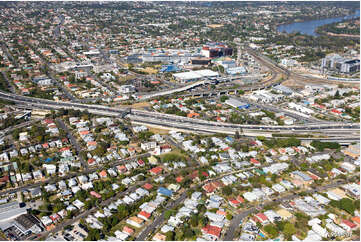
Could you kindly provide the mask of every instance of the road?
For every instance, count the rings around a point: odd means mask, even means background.
[[[57,225],[54,229],[50,231],[46,231],[40,234],[40,236],[36,238],[36,240],[40,240],[44,239],[51,233],[56,233],[62,230],[67,226],[70,225],[83,218],[85,218],[94,212],[96,212],[99,208],[96,206],[92,208],[83,212],[77,216],[60,224]],[[113,197],[103,201],[97,206],[102,207],[108,206],[111,202],[115,201],[120,198],[120,197],[133,192],[140,186],[146,183],[146,181],[142,181],[132,186],[126,190],[117,194]]]
[[[28,42],[26,40],[26,44],[41,58],[44,65],[47,68],[48,72],[49,73],[45,73],[54,81],[55,81],[55,85],[64,93],[67,98],[73,102],[79,102],[79,100],[70,93],[60,80],[55,77],[56,73],[54,73],[52,69],[49,67],[49,63],[47,59],[43,55],[42,53],[41,53]]]
[[[74,223],[80,219],[86,217],[100,208],[98,207],[103,207],[108,205],[112,202],[125,195],[126,194],[134,192],[138,187],[143,185],[148,182],[149,184],[153,178],[154,177],[150,177],[146,179],[147,180],[137,182],[126,190],[120,193],[119,193],[113,197],[103,201],[97,206],[92,208],[92,209],[85,211],[77,216],[60,224],[54,229],[50,231],[46,231],[40,234],[40,237],[37,238],[37,240],[42,240],[40,239],[45,238],[51,233],[55,233],[63,229],[65,226],[70,225]],[[181,203],[185,198],[183,199],[184,194],[181,197],[174,202],[170,201],[171,202],[167,204],[168,208],[176,206],[176,202]],[[171,173],[164,173],[166,174],[162,174],[165,176],[169,175]],[[185,169],[194,169],[194,167],[189,167]],[[147,155],[149,156],[148,152]]]
[[[262,109],[263,109],[277,113],[283,112],[289,116],[301,121],[311,123],[329,123],[322,120],[319,120],[315,118],[311,117],[305,117],[304,115],[295,113],[285,109],[272,104],[272,105],[254,102],[248,99],[240,97],[232,97],[234,98],[250,104],[255,107]]]
[[[19,191],[29,190],[30,189],[49,184],[53,184],[59,182],[57,181],[65,180],[82,175],[87,175],[91,173],[95,172],[100,168],[104,166],[104,164],[99,165],[101,166],[97,166],[89,169],[85,171],[79,172],[73,173],[75,172],[71,172],[64,176],[60,177],[58,176],[52,177],[44,181],[35,182],[35,183],[22,186],[20,186],[16,188],[9,189],[4,191],[4,190],[0,191],[0,196],[7,195],[5,194],[15,193]],[[150,156],[149,153],[145,153],[147,154],[142,154],[138,155],[128,158],[115,161],[110,163],[109,166],[112,167],[116,167],[117,165],[124,164],[127,162],[132,161],[136,161],[137,159]]]
[[[147,238],[159,225],[163,224],[164,220],[165,220],[164,215],[166,210],[173,209],[183,202],[187,198],[187,194],[188,193],[184,192],[174,201],[169,201],[161,215],[159,216],[148,226],[139,234],[136,240],[141,241],[147,240]],[[219,176],[214,178],[208,179],[204,181],[199,184],[197,184],[190,188],[194,188],[196,190],[198,189],[205,184],[210,182],[219,180],[226,176],[233,174],[250,170],[255,169],[255,167],[249,167],[251,168],[247,168],[240,170],[234,171],[222,174]],[[267,165],[265,165],[256,168],[261,168]]]
[[[71,143],[75,148],[77,152],[77,155],[79,159],[82,164],[82,165],[86,172],[89,169],[87,161],[85,161],[81,154],[82,149],[80,145],[77,141],[75,137],[73,136],[71,132],[67,126],[64,122],[64,121],[59,118],[57,118],[56,121],[60,129],[64,130],[67,134],[68,138],[69,138]]]
[[[252,207],[252,208],[246,210],[234,216],[225,234],[224,239],[226,241],[230,241],[234,240],[236,235],[236,231],[239,229],[241,221],[248,216],[248,215],[259,211],[256,207]],[[339,182],[336,182],[312,189],[305,191],[309,194],[322,191],[342,185],[347,183],[347,181],[343,181]],[[287,195],[283,197],[277,198],[276,200],[259,205],[259,207],[263,208],[264,207],[276,203],[278,204],[284,201],[291,200],[301,196],[298,194],[290,194],[292,195]]]
[[[0,130],[0,136],[3,135],[7,134],[7,133],[19,128],[28,127],[26,126],[32,125],[32,124],[37,122],[41,120],[39,119],[34,119],[29,121],[28,121],[12,126],[2,130]]]
[[[172,209],[182,203],[187,197],[187,193],[182,193],[181,196],[174,201],[171,201],[168,203],[163,211],[160,216],[156,217],[156,219],[139,234],[136,239],[138,241],[145,241],[147,240],[147,236],[153,232],[156,228],[164,222],[165,218],[165,213],[168,209]]]

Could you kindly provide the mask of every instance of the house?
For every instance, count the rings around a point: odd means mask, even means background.
[[[24,141],[28,141],[28,133],[26,132],[23,132],[19,133],[19,141],[23,142]]]
[[[47,173],[49,176],[55,174],[56,172],[56,165],[50,164],[43,164],[43,168],[45,168]]]
[[[145,211],[142,211],[138,213],[137,217],[138,217],[146,221],[148,221],[149,217],[150,219],[151,213],[149,213]]]
[[[57,190],[57,187],[53,184],[49,184],[45,186],[44,185],[44,189],[48,192],[53,192]]]
[[[357,228],[357,225],[354,223],[348,220],[344,219],[343,219],[339,225],[347,231],[349,231],[353,230]]]
[[[300,171],[295,171],[291,173],[291,177],[298,179],[302,181],[306,184],[311,184],[313,181],[313,179],[308,175]]]
[[[158,232],[158,233],[155,234],[152,239],[154,241],[166,241],[166,236]]]
[[[240,203],[241,202],[233,198],[232,198],[230,199],[229,200],[229,204],[234,207],[237,208],[239,205]]]
[[[147,151],[153,149],[155,149],[157,145],[157,143],[153,141],[152,142],[142,143],[141,144],[141,149]]]
[[[277,192],[280,193],[287,191],[286,190],[282,185],[278,184],[274,184],[273,186],[272,184],[272,189]]]
[[[326,224],[326,228],[331,232],[333,236],[341,236],[345,235],[346,231],[337,225],[330,221],[328,221]],[[329,220],[330,220],[331,219],[326,219],[326,221]]]
[[[204,189],[207,193],[208,194],[209,194],[213,193],[216,189],[216,188],[212,183],[208,183],[202,186],[203,191]]]
[[[140,166],[144,166],[145,165],[144,161],[140,159],[140,160],[137,161],[137,164]]]
[[[144,220],[138,217],[133,216],[133,217],[128,218],[126,221],[126,223],[137,228],[143,227],[142,226],[144,222]]]
[[[253,158],[252,159],[251,157],[250,162],[256,166],[260,166],[261,164],[259,161]]]
[[[277,213],[272,210],[267,210],[269,211],[265,211],[264,214],[268,219],[270,221],[273,223],[280,221],[281,221],[282,217],[277,214]]]
[[[125,233],[118,230],[117,229],[114,233],[114,234],[118,240],[119,239],[121,241],[125,241],[129,236],[129,235]]]
[[[73,205],[79,209],[82,209],[80,208],[84,207],[85,204],[79,200],[78,199],[74,201],[73,204]]]
[[[107,178],[107,172],[104,170],[103,170],[100,172],[99,173],[100,178]]]
[[[143,188],[148,189],[146,190],[151,190],[153,187],[151,184],[147,183],[146,182],[143,186]]]
[[[360,216],[358,215],[359,216],[355,216],[350,219],[356,224],[357,227],[361,226],[360,225]]]
[[[211,221],[216,222],[223,222],[225,218],[225,216],[220,214],[215,213],[207,211],[204,215],[205,216]]]
[[[218,226],[213,226],[208,224],[207,226],[206,224],[206,226],[202,228],[202,233],[206,235],[207,235],[214,240],[218,240],[220,237],[220,233],[221,235],[222,228],[216,227]]]
[[[263,225],[265,225],[269,223],[269,220],[265,214],[261,213],[258,213],[251,219],[256,222],[260,222]]]
[[[43,178],[43,174],[42,174],[41,170],[36,170],[38,171],[34,171],[33,174],[34,179],[39,179]]]
[[[161,174],[163,169],[162,168],[158,166],[159,167],[156,167],[152,168],[149,172],[153,175],[157,175]]]
[[[161,228],[161,232],[164,233],[168,233],[166,232],[172,231],[173,232],[174,231],[174,227],[166,224],[167,225],[165,225]]]
[[[124,165],[120,165],[116,167],[118,171],[120,174],[125,174],[123,173],[127,172],[127,169]]]
[[[312,230],[316,233],[323,238],[328,238],[329,234],[325,228],[322,228],[319,224],[316,224],[312,225]]]
[[[128,234],[130,237],[134,232],[135,231],[127,226],[124,226],[122,232]]]
[[[43,216],[40,220],[44,226],[48,226],[52,224],[54,222],[47,216]]]
[[[292,218],[293,216],[293,214],[292,214],[288,211],[287,210],[282,208],[282,209],[277,210],[276,213],[284,220],[288,220]]]
[[[94,191],[91,191],[90,194],[91,195],[98,199],[102,198],[101,197],[101,195]]]
[[[157,191],[159,194],[169,197],[171,197],[173,193],[172,191],[163,187],[159,187]]]
[[[360,155],[360,145],[359,143],[355,145],[349,145],[347,149],[342,150],[342,151],[344,154],[349,156],[355,159],[357,159]]]

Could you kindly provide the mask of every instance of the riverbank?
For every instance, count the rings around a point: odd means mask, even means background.
[[[322,32],[317,34],[325,34],[330,36],[339,37],[343,37],[356,38],[360,38],[360,35],[356,35],[344,34],[337,34],[329,32]]]
[[[358,9],[352,14],[351,14],[340,16],[336,16],[329,18],[322,18],[324,19],[314,18],[313,20],[309,20],[297,22],[297,19],[293,19],[281,24],[277,25],[276,28],[277,32],[281,33],[285,31],[289,34],[295,32],[299,32],[302,34],[310,35],[313,36],[317,36],[318,34],[316,30],[320,27],[329,24],[340,22],[345,20],[354,18],[359,17],[360,13],[360,9]],[[292,22],[290,23],[286,24],[288,23],[286,22]]]
[[[351,19],[343,21],[333,23],[320,26],[315,30],[316,33],[320,35],[327,35],[335,37],[357,38],[360,38],[360,32],[359,30],[360,26],[359,22],[359,18],[351,18]]]

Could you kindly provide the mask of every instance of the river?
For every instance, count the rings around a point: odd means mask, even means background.
[[[328,18],[327,19],[313,20],[302,22],[297,22],[289,24],[281,25],[277,27],[277,31],[282,32],[284,31],[288,33],[297,32],[301,32],[299,33],[313,36],[317,36],[319,35],[315,32],[318,27],[324,25],[337,22],[341,22],[341,21],[357,17],[360,18],[360,9],[359,9],[353,14],[342,17]]]

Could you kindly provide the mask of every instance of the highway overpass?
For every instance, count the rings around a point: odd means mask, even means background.
[[[332,131],[340,131],[344,132],[346,137],[349,137],[349,132],[359,131],[359,124],[347,123],[310,124],[303,125],[281,126],[255,125],[234,124],[230,123],[216,122],[198,119],[194,119],[190,118],[173,115],[134,109],[130,110],[126,108],[115,108],[98,105],[91,105],[67,102],[57,102],[49,100],[23,96],[2,92],[0,92],[0,98],[6,100],[13,101],[23,105],[27,105],[30,109],[34,107],[45,109],[71,109],[85,111],[86,110],[91,113],[108,116],[121,117],[127,116],[132,122],[136,122],[140,124],[144,124],[166,126],[175,129],[191,129],[194,131],[218,133],[224,133],[233,134],[237,131],[241,131],[244,129],[257,131],[280,132],[304,132],[309,133],[314,132],[318,132],[326,134]]]

